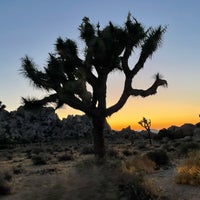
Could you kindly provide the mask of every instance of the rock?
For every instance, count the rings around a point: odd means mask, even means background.
[[[199,139],[200,139],[200,126],[198,126],[194,129],[193,136],[194,138]]]
[[[4,110],[0,110],[0,144],[5,143],[5,139],[11,143],[20,143],[41,142],[45,142],[55,140],[60,140],[72,138],[76,139],[82,137],[91,137],[92,131],[93,126],[91,120],[85,115],[70,115],[66,118],[62,120],[59,119],[54,109],[50,107],[44,108],[34,111],[26,111],[23,107],[19,107],[16,111],[9,112]],[[107,122],[104,130],[105,134],[110,133],[111,129]]]

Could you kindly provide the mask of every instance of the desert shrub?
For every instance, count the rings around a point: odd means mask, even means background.
[[[142,183],[143,181],[142,177],[139,176],[135,174],[132,174],[131,176],[128,174],[122,174],[124,175],[120,177],[120,174],[117,181],[119,182],[118,188],[120,192],[120,198],[128,200],[134,199],[135,200],[151,200],[156,199],[156,196],[150,191],[145,187],[144,187]]]
[[[150,159],[155,162],[157,166],[161,166],[169,164],[169,158],[167,154],[164,150],[154,150],[156,151],[151,151],[146,153],[146,156]]]
[[[25,150],[26,156],[28,159],[32,159],[32,156],[38,155],[38,154],[46,152],[45,151],[45,149],[43,147],[39,146],[33,146],[35,147],[30,147]]]
[[[53,147],[53,151],[60,152],[61,152],[65,150],[63,146],[61,145],[63,144],[54,144]]]
[[[190,152],[183,165],[178,166],[177,169],[176,182],[180,184],[196,185],[200,185],[200,151],[196,151],[194,152]]]
[[[164,144],[161,146],[161,150],[162,149],[164,150],[162,151],[173,152],[177,150],[172,146],[173,145],[169,143],[168,144]]]
[[[38,146],[34,147],[31,151],[32,154],[40,154],[40,153],[45,151],[43,147],[36,147]]]
[[[48,174],[52,174],[56,172],[58,170],[55,168],[44,168],[46,169],[41,169],[37,171],[38,174],[43,175]]]
[[[137,143],[137,145],[138,149],[145,150],[146,148],[146,144],[144,142],[141,142]]]
[[[13,173],[16,174],[21,174],[24,170],[24,168],[21,163],[19,164],[18,164],[14,166],[13,167]]]
[[[65,161],[74,160],[74,158],[72,154],[73,153],[67,152],[63,152],[61,153],[56,157],[58,157],[58,161]]]
[[[109,200],[122,199],[127,200],[131,199],[138,200],[145,200],[156,199],[155,195],[143,185],[143,175],[136,170],[130,170],[130,162],[129,165],[122,162],[118,159],[112,159],[106,160],[102,165],[98,165],[94,159],[89,159],[91,160],[86,160],[82,162],[75,168],[79,170],[74,174],[72,174],[72,180],[77,180],[77,182],[73,181],[70,187],[79,188],[79,193],[75,194],[78,196],[74,196],[74,200],[77,199],[81,199],[85,200],[90,199],[94,199],[98,200],[103,199]],[[84,188],[84,190],[81,189]]]
[[[107,157],[114,158],[119,158],[119,152],[116,150],[111,148],[109,149],[108,149],[106,153]]]
[[[84,146],[81,151],[82,154],[87,154],[85,155],[90,154],[94,154],[94,151],[93,146],[89,145],[88,146]]]
[[[175,141],[173,144],[173,146],[177,148],[178,147],[182,144],[181,143],[180,141]]]
[[[179,146],[179,153],[183,155],[185,155],[191,151],[198,150],[200,150],[200,144],[199,144],[195,142],[186,142],[188,143],[184,143]]]
[[[131,172],[124,169],[126,168],[122,165],[122,161],[118,159],[112,159],[106,160],[100,166],[98,160],[93,157],[88,158],[90,159],[85,159],[76,163],[75,167],[71,170],[64,177],[62,174],[54,176],[45,176],[45,180],[42,176],[35,177],[32,181],[36,186],[40,182],[39,187],[31,189],[21,199],[32,200],[38,199],[47,200],[59,200],[63,199],[78,200],[88,200],[92,199],[97,200],[139,200],[152,200],[159,199],[151,191],[148,187],[143,185],[143,176],[139,173]]]
[[[47,164],[47,162],[50,158],[48,154],[46,153],[38,153],[40,154],[33,155],[32,158],[31,158],[34,165],[42,165]]]
[[[154,170],[156,166],[155,162],[150,159],[146,156],[136,156],[134,157],[129,159],[124,162],[125,169],[123,170],[127,171],[128,170],[130,172],[138,172],[143,174],[144,173],[146,174],[154,172]]]
[[[11,193],[12,187],[12,174],[10,172],[3,170],[4,171],[0,171],[0,195],[6,195]]]
[[[126,149],[125,150],[124,149],[122,153],[124,154],[122,155],[129,156],[133,155],[133,152],[130,151]]]
[[[13,152],[11,151],[4,151],[3,153],[2,151],[1,157],[4,159],[8,160],[12,160],[13,156]]]

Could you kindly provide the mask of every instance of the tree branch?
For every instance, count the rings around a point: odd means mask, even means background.
[[[160,79],[160,75],[158,74],[156,75],[156,79],[155,81],[151,87],[145,90],[139,89],[133,89],[130,91],[130,95],[135,96],[147,97],[147,96],[156,94],[157,93],[157,89],[160,85],[161,86],[167,87],[168,85],[166,80]]]
[[[124,89],[122,94],[120,98],[117,103],[112,106],[108,108],[107,107],[106,113],[106,117],[109,116],[110,116],[114,113],[121,109],[124,106],[130,95],[131,86],[132,82],[132,78],[128,76],[126,76],[125,84],[124,85]]]
[[[59,99],[65,103],[66,104],[75,109],[77,109],[87,114],[88,112],[89,114],[90,107],[89,109],[89,105],[87,105],[75,96],[73,95],[59,95]]]
[[[122,59],[121,57],[122,63],[122,68],[125,74],[126,75],[130,74],[130,69],[128,65],[128,61],[130,54],[129,50],[130,52],[130,48],[125,47],[127,48],[124,50],[124,53]]]

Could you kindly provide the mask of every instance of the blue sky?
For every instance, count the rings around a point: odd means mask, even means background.
[[[200,61],[199,57],[200,53],[200,14],[199,10],[200,6],[200,1],[196,0],[176,0],[178,1],[170,0],[165,1],[159,0],[123,0],[103,0],[99,1],[95,0],[88,0],[84,1],[78,0],[14,0],[0,0],[0,100],[7,106],[7,110],[16,110],[20,105],[21,97],[34,96],[40,97],[44,93],[32,88],[28,80],[24,79],[20,74],[21,58],[27,54],[32,57],[41,69],[45,64],[49,52],[54,52],[54,43],[59,36],[64,38],[68,37],[77,41],[80,47],[80,55],[83,50],[83,45],[80,41],[78,28],[84,16],[88,16],[93,24],[100,23],[103,28],[110,21],[122,27],[130,10],[133,16],[147,28],[151,26],[155,27],[159,25],[168,26],[167,31],[164,36],[162,45],[153,56],[152,59],[147,61],[145,67],[134,81],[134,84],[142,88],[147,88],[153,81],[152,76],[159,71],[168,81],[169,85],[168,89],[159,88],[157,95],[145,99],[137,98],[130,98],[126,106],[120,111],[109,119],[110,123],[115,127],[117,123],[126,126],[130,124],[134,127],[140,119],[144,116],[151,119],[155,123],[155,127],[159,127],[162,121],[163,126],[167,126],[170,124],[180,124],[184,122],[190,122],[194,123],[199,121],[198,115],[200,112],[200,81],[199,77],[200,73]],[[120,93],[120,89],[123,85],[123,77],[119,73],[115,73],[110,77],[108,91],[108,103],[112,104],[116,101]],[[63,116],[75,111],[67,108],[61,112]],[[134,63],[134,59],[130,59],[130,64]]]

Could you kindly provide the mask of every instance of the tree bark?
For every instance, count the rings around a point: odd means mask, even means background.
[[[151,132],[151,130],[149,129],[147,129],[148,138],[149,140],[149,144],[152,145]]]
[[[93,117],[93,134],[94,150],[95,156],[100,159],[104,158],[105,154],[105,150],[104,137],[105,118],[103,117]]]

